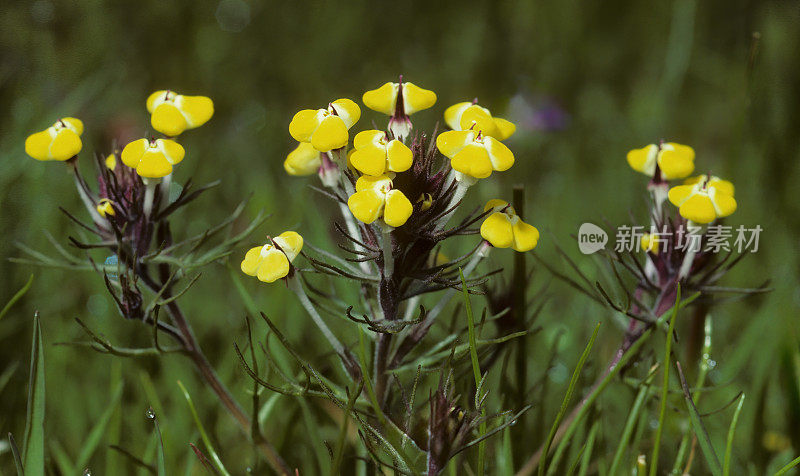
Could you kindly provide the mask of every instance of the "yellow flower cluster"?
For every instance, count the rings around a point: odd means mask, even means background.
[[[327,108],[313,110],[307,109],[299,111],[293,118],[289,126],[290,135],[299,142],[308,142],[319,152],[327,152],[344,147],[348,144],[349,138],[348,130],[359,120],[361,114],[359,106],[353,101],[349,99],[338,99],[329,104]]]
[[[700,175],[695,177],[687,178],[694,170],[695,152],[691,147],[671,142],[657,144],[651,144],[642,148],[631,150],[627,155],[627,161],[633,169],[651,177],[655,181],[663,182],[667,180],[686,178],[683,185],[672,187],[667,194],[669,201],[678,208],[680,215],[686,219],[699,224],[706,224],[730,215],[735,212],[737,205],[734,196],[734,187],[732,183],[714,176]],[[645,250],[657,253],[657,247],[648,246]]]
[[[185,96],[169,90],[160,90],[151,94],[146,101],[147,110],[151,113],[151,124],[154,129],[168,137],[175,137],[187,130],[198,127],[206,123],[212,116],[214,112],[213,102],[210,98],[202,96]]]
[[[391,227],[398,227],[404,225],[413,212],[413,207],[410,201],[401,191],[392,188],[392,179],[386,175],[374,176],[364,175],[356,181],[356,192],[348,198],[348,207],[357,219],[368,224],[382,217],[384,223]]]

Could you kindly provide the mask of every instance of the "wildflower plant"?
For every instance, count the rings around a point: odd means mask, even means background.
[[[644,401],[660,365],[664,376],[658,428],[650,457],[637,457],[635,467],[656,474],[668,389],[676,315],[690,304],[703,321],[721,293],[753,294],[767,289],[722,288],[717,284],[742,257],[715,255],[701,246],[711,239],[709,230],[737,210],[733,184],[710,174],[693,177],[695,153],[689,146],[663,141],[629,152],[628,165],[649,177],[648,225],[633,249],[602,252],[614,281],[613,287],[588,278],[574,262],[569,264],[581,276],[575,280],[544,260],[537,261],[574,288],[610,309],[622,326],[621,344],[607,367],[568,415],[567,409],[598,332],[598,326],[581,357],[550,433],[524,452],[510,441],[513,427],[534,403],[532,395],[540,384],[528,382],[528,335],[545,302],[541,293],[528,302],[525,257],[539,245],[540,232],[524,215],[524,187],[470,209],[470,189],[513,167],[516,155],[505,142],[517,127],[474,101],[460,102],[439,112],[442,125],[428,131],[414,124],[412,115],[432,113],[438,95],[401,78],[364,93],[360,103],[388,119],[380,130],[381,116],[362,130],[362,107],[353,99],[339,98],[320,108],[299,110],[288,123],[288,133],[298,143],[284,158],[285,173],[297,178],[297,194],[306,185],[331,202],[335,215],[320,213],[333,233],[328,243],[313,243],[303,222],[288,230],[277,212],[271,234],[252,237],[265,220],[261,213],[238,233],[223,234],[240,219],[244,202],[224,221],[195,236],[173,237],[170,220],[218,183],[195,188],[188,179],[179,186],[183,162],[201,160],[199,152],[181,144],[182,134],[211,120],[215,110],[211,98],[157,90],[144,101],[155,132],[94,157],[94,177],[89,181],[78,166],[83,122],[68,117],[29,137],[24,148],[33,159],[66,162],[86,212],[64,211],[89,238],[68,238],[82,254],[70,253],[56,243],[57,257],[23,247],[28,263],[98,272],[123,319],[142,323],[152,345],[139,349],[113,343],[78,319],[89,340],[75,343],[114,356],[143,357],[175,353],[185,356],[271,471],[278,474],[314,473],[292,450],[274,443],[275,429],[260,423],[264,392],[294,400],[323,399],[342,422],[341,438],[325,466],[332,475],[366,466],[373,474],[438,474],[462,464],[478,474],[495,474],[486,446],[502,433],[508,461],[520,456],[519,474],[554,474],[563,469],[565,449],[604,388],[623,371],[633,372]],[[246,345],[239,339],[232,345],[241,367],[238,383],[252,388],[252,411],[245,410],[217,375],[201,347],[180,303],[205,268],[230,260],[244,273],[262,285],[290,291],[309,320],[301,321],[304,335],[314,334],[327,344],[322,350],[291,341],[273,318],[285,310],[272,307],[258,310],[269,334],[259,342],[248,315]],[[643,345],[656,333],[666,334],[666,358],[645,367],[632,364],[652,360]],[[635,466],[622,464],[630,434],[624,433],[607,474],[623,474]],[[514,254],[511,277],[487,265],[490,253]],[[200,427],[216,473],[229,474],[227,470]],[[292,358],[278,364],[274,341]],[[689,436],[685,436],[675,466],[683,463]],[[693,401],[678,363],[683,395]],[[351,294],[337,293],[340,286],[351,287]],[[503,394],[490,401],[490,391]],[[358,430],[348,437],[351,422]]]

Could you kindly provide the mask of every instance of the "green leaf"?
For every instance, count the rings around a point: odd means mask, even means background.
[[[35,476],[44,475],[44,427],[45,405],[45,377],[40,320],[38,311],[34,313],[34,317],[29,386],[25,435],[23,445],[23,455],[24,465],[28,476]]]
[[[702,421],[702,419],[695,405],[683,372],[679,362],[676,362],[678,372],[686,403],[690,415],[691,423],[705,459],[710,470],[714,476],[720,476],[722,473],[722,468],[720,464],[709,435]]]
[[[186,400],[193,418],[200,434],[206,450],[209,454],[214,465],[221,474],[227,476],[230,474],[224,466],[214,448],[200,419],[192,399],[182,382],[178,381],[177,383],[181,390]]]
[[[8,435],[10,449],[13,457],[16,470],[18,476],[24,476],[24,472],[23,465],[20,453],[12,433],[9,432]]]
[[[735,410],[727,436],[726,449],[724,457],[723,470],[723,475],[728,476],[730,473],[730,467],[732,454],[732,450],[735,431],[737,426],[740,413],[742,409],[745,397],[744,392],[739,397],[737,406]]]
[[[650,476],[656,476],[657,472],[661,439],[665,420],[669,385],[669,375],[671,356],[671,350],[675,323],[679,308],[678,306],[674,306],[671,316],[665,346],[665,356],[662,362],[663,374],[663,378],[658,422],[650,464]],[[676,291],[676,302],[680,302],[681,296],[681,287],[678,283]]]
[[[800,456],[799,456],[783,467],[773,475],[776,476],[781,476],[787,473],[792,469],[799,464],[800,464]]]
[[[468,330],[469,348],[476,388],[476,393],[481,391],[483,378],[480,371],[480,364],[478,358],[474,319],[467,286],[466,281],[461,268],[459,266],[459,274],[461,281],[464,301],[468,324]],[[485,471],[485,442],[481,441],[478,446],[478,467],[477,471],[478,475],[483,475]],[[479,438],[486,433],[487,425],[484,419],[479,426]],[[476,394],[476,402],[481,401],[481,396]],[[481,408],[481,416],[485,417],[485,410]]]
[[[154,424],[155,434],[155,442],[157,453],[157,459],[156,463],[157,473],[158,476],[166,476],[164,447],[162,435],[159,426],[158,421],[151,407],[147,412],[148,418],[152,420]]]
[[[539,475],[543,476],[545,473],[547,455],[551,444],[554,439],[559,426],[567,410],[571,398],[579,379],[583,367],[587,359],[597,337],[601,323],[598,322],[589,341],[580,358],[571,378],[568,388],[544,446],[541,459],[539,463]],[[551,465],[553,470],[557,467],[558,460],[555,456]]]
[[[94,453],[104,437],[109,423],[120,402],[123,388],[122,382],[120,382],[113,391],[110,402],[103,413],[100,418],[90,432],[84,443],[74,466],[77,470],[81,470],[88,465]]]
[[[625,453],[629,448],[629,440],[636,424],[639,418],[640,411],[650,392],[650,387],[652,378],[655,373],[656,367],[654,366],[650,373],[643,383],[634,401],[633,405],[629,414],[620,439],[608,473],[612,475],[619,474],[619,468]]]
[[[32,284],[34,277],[32,273],[27,282],[7,303],[0,312],[0,320],[4,319],[3,318],[15,303],[24,296],[24,295],[30,288]]]

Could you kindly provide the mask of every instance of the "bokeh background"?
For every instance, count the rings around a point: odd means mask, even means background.
[[[142,328],[119,317],[97,274],[13,264],[18,242],[48,253],[55,252],[47,233],[64,245],[75,231],[57,207],[82,212],[71,179],[61,163],[37,163],[23,154],[24,137],[69,114],[86,122],[82,168],[89,172],[91,153],[102,153],[149,130],[144,100],[151,91],[166,88],[213,97],[217,113],[207,125],[182,137],[188,153],[175,179],[223,182],[172,223],[177,235],[196,233],[221,220],[249,195],[248,217],[263,209],[274,215],[252,240],[272,231],[296,227],[323,244],[331,206],[304,186],[312,180],[286,178],[281,162],[293,145],[286,128],[294,112],[342,97],[354,98],[400,75],[439,94],[437,107],[414,118],[418,127],[433,127],[447,105],[472,98],[518,124],[518,132],[507,142],[518,159],[512,173],[498,174],[467,196],[475,207],[491,196],[509,196],[513,183],[526,184],[526,218],[544,233],[535,254],[560,267],[556,243],[590,271],[598,261],[578,254],[573,237],[582,222],[623,224],[646,216],[645,178],[628,169],[625,152],[663,138],[694,146],[699,172],[711,171],[734,181],[739,208],[730,223],[763,227],[760,250],[737,266],[724,284],[751,287],[771,278],[774,291],[768,295],[729,303],[714,309],[712,384],[721,386],[704,403],[705,412],[721,407],[741,390],[748,396],[737,436],[736,465],[757,472],[800,453],[800,415],[798,350],[800,187],[800,9],[794,1],[716,0],[560,2],[502,1],[473,2],[375,1],[262,2],[241,0],[152,2],[40,1],[3,3],[0,14],[0,301],[4,303],[34,274],[33,288],[0,323],[0,373],[7,370],[10,379],[0,392],[0,430],[21,435],[24,425],[32,314],[41,311],[45,344],[48,450],[74,457],[107,404],[112,382],[125,380],[122,410],[113,417],[107,440],[143,455],[153,451],[145,409],[152,404],[162,423],[171,467],[182,468],[194,458],[187,444],[198,437],[175,380],[186,383],[223,454],[239,472],[254,459],[233,426],[181,357],[134,360],[118,359],[55,343],[85,339],[74,318],[80,318],[116,342],[141,343]],[[244,402],[249,386],[232,350],[232,341],[244,342],[244,310],[224,262],[210,266],[184,300],[201,342],[226,382]],[[561,389],[597,320],[611,323],[609,311],[555,283],[539,323],[545,330],[532,342],[530,375],[545,375]],[[266,427],[278,442],[333,440],[338,430],[322,409],[281,400]],[[292,340],[312,348],[318,337],[284,287],[246,282],[257,303],[278,321]],[[604,325],[597,356],[588,368],[595,373],[619,342],[620,329]],[[626,408],[632,397],[630,390],[618,385],[600,401],[609,408]],[[722,443],[730,416],[730,410],[707,418],[711,433]],[[119,463],[104,447],[90,461],[97,474]],[[296,462],[316,451],[311,443],[286,449]],[[536,404],[552,415],[560,403],[559,393]],[[13,472],[7,444],[1,444],[0,469]],[[625,418],[610,418],[602,431],[613,437]],[[552,278],[541,266],[534,271],[534,286],[541,286]],[[524,427],[523,437],[537,442],[546,429]],[[548,369],[549,353],[559,335],[556,362]],[[362,125],[385,119],[365,110]],[[509,254],[497,252],[492,263],[506,265]]]

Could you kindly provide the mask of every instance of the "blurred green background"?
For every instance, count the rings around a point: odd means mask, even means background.
[[[145,99],[151,91],[166,88],[213,97],[217,113],[206,126],[181,136],[188,156],[177,170],[177,181],[223,181],[172,223],[177,236],[193,234],[223,219],[243,199],[253,194],[247,213],[253,217],[261,207],[274,215],[253,239],[294,227],[323,245],[331,206],[304,186],[313,181],[286,177],[281,163],[293,144],[286,130],[293,113],[302,108],[321,107],[337,97],[354,98],[400,75],[439,94],[437,107],[414,117],[418,128],[432,127],[447,105],[472,98],[518,124],[518,132],[507,142],[518,159],[512,172],[497,175],[471,190],[467,200],[476,207],[492,196],[509,197],[514,182],[527,185],[526,219],[544,232],[535,254],[557,264],[556,242],[590,270],[596,260],[579,254],[571,236],[582,222],[629,224],[631,211],[642,220],[646,215],[645,177],[628,169],[625,152],[663,138],[694,146],[698,172],[710,171],[734,181],[739,208],[729,223],[763,227],[760,250],[736,268],[724,284],[753,286],[772,278],[774,293],[715,308],[712,383],[722,386],[702,405],[705,412],[718,408],[742,390],[748,395],[737,437],[736,467],[762,468],[800,453],[800,401],[794,392],[798,377],[798,245],[800,214],[800,9],[795,1],[714,0],[559,2],[500,1],[482,2],[257,2],[240,0],[152,2],[41,1],[4,3],[0,15],[0,301],[4,304],[34,273],[34,287],[0,323],[0,372],[17,365],[0,396],[0,430],[23,434],[32,313],[41,311],[45,345],[48,444],[76,457],[82,441],[106,407],[115,373],[125,380],[122,409],[113,419],[108,439],[140,454],[153,451],[144,409],[153,404],[164,428],[170,464],[181,468],[194,458],[187,444],[198,437],[175,381],[187,384],[224,457],[240,473],[254,457],[183,358],[124,360],[53,343],[85,339],[73,318],[79,317],[116,342],[132,345],[146,340],[142,326],[120,319],[97,274],[34,268],[7,261],[20,255],[16,241],[52,254],[47,231],[63,244],[75,231],[57,207],[83,213],[71,179],[62,163],[37,163],[23,153],[24,138],[62,116],[78,116],[86,124],[82,169],[90,172],[91,153],[109,153],[114,139],[123,143],[149,130]],[[244,310],[225,264],[214,264],[183,300],[204,349],[243,403],[250,386],[233,353],[232,341],[244,342]],[[531,351],[530,375],[546,373],[551,343],[563,331],[557,359],[549,374],[554,386],[562,388],[596,321],[610,322],[608,311],[556,284],[539,324],[545,328]],[[285,288],[246,281],[259,306],[276,319],[292,340],[310,347],[319,338]],[[278,441],[302,441],[313,415],[322,439],[336,438],[337,424],[318,409],[282,401],[285,411],[271,415],[266,431]],[[590,370],[597,372],[619,342],[620,330],[606,324]],[[707,418],[716,442],[724,441],[731,410]],[[613,387],[602,400],[611,409],[630,404],[631,391]],[[285,449],[296,465],[314,453],[312,444]],[[90,463],[98,475],[114,456],[101,447]],[[612,442],[625,413],[602,427]],[[559,393],[540,403],[553,416],[561,400]],[[1,446],[0,469],[13,468],[7,445]],[[365,109],[360,127],[385,119]],[[511,251],[495,252],[492,264],[507,264]],[[551,280],[545,269],[536,268],[534,285]],[[674,442],[681,429],[667,432]]]

